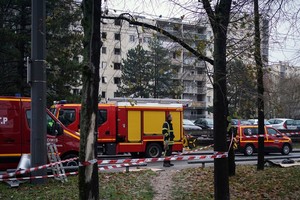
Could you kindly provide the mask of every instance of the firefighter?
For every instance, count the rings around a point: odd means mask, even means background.
[[[172,152],[172,147],[174,143],[174,135],[173,131],[172,118],[171,114],[168,114],[166,120],[163,125],[162,129],[162,133],[164,137],[164,144],[165,156],[171,156]],[[171,164],[169,160],[164,160],[163,165],[163,167],[170,167],[175,165],[173,164]]]

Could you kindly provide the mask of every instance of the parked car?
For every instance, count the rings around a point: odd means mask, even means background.
[[[248,119],[249,122],[253,125],[258,125],[258,119]],[[270,126],[270,125],[269,121],[265,119],[264,121],[264,125],[269,126]]]
[[[258,126],[256,125],[243,125],[241,126],[237,126],[233,128],[234,134],[236,135],[236,139],[238,147],[237,151],[243,153],[248,156],[252,155],[255,151],[256,153],[258,149],[258,135],[261,135],[258,131]],[[292,150],[292,139],[286,136],[282,136],[280,132],[277,130],[271,127],[266,127],[265,125],[264,136],[264,152],[268,153],[271,152],[281,152],[283,156],[284,155],[288,155]]]
[[[194,124],[202,128],[203,129],[213,129],[213,125],[214,125],[213,119],[209,118],[198,118],[200,119],[196,119],[194,122]]]
[[[235,126],[242,125],[251,125],[251,121],[250,123],[247,119],[232,119],[231,122],[231,124]]]
[[[272,118],[274,119],[269,119],[268,122],[270,123],[271,127],[276,128],[274,129],[285,130],[285,129],[292,130],[296,130],[297,128],[293,119],[283,118]]]
[[[194,131],[201,130],[202,128],[194,124],[191,120],[187,119],[183,119],[183,129],[186,131]]]
[[[300,130],[300,120],[294,120],[294,124],[296,125],[298,130]]]

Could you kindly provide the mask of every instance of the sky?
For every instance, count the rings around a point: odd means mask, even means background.
[[[176,17],[178,18],[184,16],[184,20],[190,20],[195,19],[194,13],[190,12],[196,9],[195,2],[198,2],[198,0],[171,0],[174,3],[170,3],[170,0],[106,0],[108,2],[103,4],[108,8],[110,13],[116,13],[127,12],[148,17],[158,18],[159,16],[162,18],[169,18]],[[269,59],[270,63],[278,63],[279,61],[288,62],[292,65],[299,66],[300,68],[300,58],[296,58],[297,56],[300,57],[300,42],[299,33],[294,30],[290,29],[291,25],[287,22],[283,20],[276,24],[272,22],[270,24],[271,28],[269,44]],[[294,4],[290,4],[290,5],[283,9],[287,10],[293,10],[293,8],[300,8],[300,1],[296,0]],[[184,5],[185,10],[184,8],[178,4]],[[282,12],[280,16],[283,16]]]

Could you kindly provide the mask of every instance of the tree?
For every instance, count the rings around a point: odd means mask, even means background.
[[[72,0],[63,1],[57,0],[51,0],[47,2],[48,15],[46,20],[47,24],[47,63],[48,61],[47,78],[48,84],[47,97],[49,104],[55,100],[65,99],[71,102],[78,102],[80,99],[80,95],[70,94],[72,87],[77,87],[81,85],[80,79],[81,71],[81,66],[78,56],[83,54],[82,42],[83,36],[81,28],[79,27],[79,23],[82,14],[79,5]]]
[[[169,52],[161,46],[160,41],[156,38],[158,37],[154,37],[154,38],[150,43],[150,60],[151,58],[150,66],[152,77],[152,82],[151,86],[152,92],[154,98],[173,97],[177,97],[181,95],[181,92],[180,85],[176,85],[176,82],[172,80],[176,73],[176,69],[172,66],[171,65],[170,59]]]
[[[79,6],[72,0],[63,1],[59,0],[50,0],[46,2],[46,38],[47,42],[46,46],[47,50],[47,76],[48,106],[52,104],[53,100],[64,99],[72,100],[74,96],[70,92],[71,86],[78,86],[80,77],[80,67],[77,56],[82,54],[82,46],[81,41],[83,36],[77,25],[80,20],[81,14]],[[0,95],[14,95],[18,93],[22,96],[30,96],[30,88],[26,81],[27,72],[26,63],[26,57],[30,58],[31,16],[31,1],[4,0],[0,2],[0,24],[2,28],[0,30],[0,69],[3,73],[0,74],[0,85],[2,89]]]
[[[182,90],[180,88],[173,79],[173,78],[177,70],[173,68],[169,60],[169,54],[167,50],[162,47],[158,39],[156,38],[149,43],[150,52],[145,50],[139,45],[135,48],[128,51],[127,55],[127,59],[123,60],[122,72],[121,81],[119,88],[121,95],[127,96],[138,97],[152,97],[157,98],[172,97],[176,97],[180,96]]]
[[[84,38],[83,42],[84,50],[84,65],[82,73],[83,88],[82,89],[82,102],[80,128],[80,146],[79,161],[82,163],[93,160],[97,158],[97,118],[98,102],[99,80],[100,49],[102,45],[100,37],[100,26],[101,6],[101,0],[83,0],[82,3],[83,14],[82,25],[84,29]],[[99,186],[98,167],[98,163],[97,162],[86,166],[79,166],[79,196],[81,200],[92,199],[99,200]]]
[[[142,48],[143,47],[139,45],[134,49],[129,50],[127,54],[127,59],[123,61],[121,80],[122,84],[121,83],[120,90],[121,94],[125,96],[138,97],[150,97],[152,93],[151,89],[151,85],[152,77],[150,65],[151,60],[147,52]]]
[[[179,38],[171,34],[167,31],[155,26],[141,22],[135,20],[132,16],[127,13],[122,14],[118,17],[108,16],[101,16],[104,18],[126,20],[131,24],[145,27],[156,31],[164,35],[177,42],[199,59],[208,62],[214,66],[213,82],[214,96],[213,110],[214,112],[214,152],[227,152],[227,128],[228,124],[227,120],[228,112],[227,91],[226,80],[226,48],[227,30],[231,6],[231,0],[219,0],[214,6],[215,10],[212,9],[211,4],[209,0],[201,0],[202,3],[207,15],[213,30],[214,42],[214,49],[213,60],[202,54]],[[215,159],[214,162],[214,167],[215,199],[229,199],[229,189],[228,166],[228,160],[226,156],[225,158]]]
[[[1,88],[0,95],[11,95],[13,96],[18,93],[23,96],[30,96],[30,91],[29,87],[26,82],[26,70],[25,65],[26,61],[25,58],[30,56],[30,35],[31,31],[28,27],[30,26],[31,22],[31,1],[29,0],[24,1],[10,0],[4,0],[0,2],[0,27],[1,25],[0,34],[0,71],[1,69],[0,78],[0,86]]]
[[[257,116],[256,107],[257,95],[256,90],[256,86],[255,77],[256,79],[254,68],[252,65],[246,65],[240,60],[233,60],[228,63],[227,68],[227,78],[228,90],[229,116],[232,116],[232,118],[235,118],[235,114],[241,118],[246,119],[252,118]]]

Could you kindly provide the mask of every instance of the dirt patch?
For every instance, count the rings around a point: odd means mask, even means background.
[[[154,192],[154,196],[153,200],[161,200],[172,199],[171,197],[173,181],[172,180],[173,175],[179,170],[169,169],[169,168],[162,171],[158,171],[157,174],[157,176],[153,179],[152,179],[151,183],[153,187]]]

